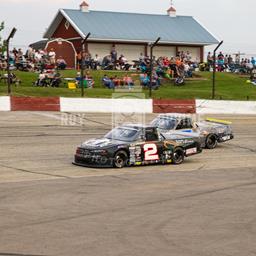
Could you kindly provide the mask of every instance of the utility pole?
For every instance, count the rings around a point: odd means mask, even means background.
[[[152,95],[152,83],[153,67],[153,50],[154,48],[158,43],[161,39],[160,37],[153,43],[149,44],[150,48],[150,77],[149,92],[149,96],[151,99]]]
[[[212,91],[212,99],[215,99],[215,92],[216,76],[216,52],[223,43],[225,41],[221,41],[215,49],[214,51],[213,60],[213,76]]]
[[[81,75],[80,79],[81,93],[81,97],[84,97],[84,79],[85,63],[85,46],[86,42],[90,36],[91,34],[92,33],[88,33],[84,39],[83,38],[81,45],[82,43],[82,54],[81,58],[82,56],[81,63]]]
[[[9,47],[10,41],[14,36],[17,30],[16,28],[13,28],[10,34],[5,42],[6,42],[7,58],[7,66],[8,80],[7,78],[8,86],[8,95],[11,95],[12,90],[11,89],[11,79],[10,64],[9,60],[10,56],[9,51]]]

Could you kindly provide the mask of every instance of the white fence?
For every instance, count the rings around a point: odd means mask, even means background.
[[[196,100],[196,112],[199,114],[239,114],[244,115],[242,114],[248,115],[253,114],[251,115],[256,115],[256,101],[227,101],[207,100]]]
[[[2,96],[1,98],[0,96],[0,111],[10,111],[11,109],[10,97],[6,96]]]
[[[153,105],[152,100],[142,99],[98,99],[88,98],[84,99],[76,98],[60,98],[60,112],[95,112],[106,113],[110,112],[123,113],[153,113]]]

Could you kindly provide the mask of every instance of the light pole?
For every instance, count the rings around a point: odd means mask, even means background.
[[[81,66],[81,76],[80,81],[81,79],[80,83],[82,84],[80,84],[81,88],[81,97],[84,97],[84,78],[85,62],[85,45],[88,38],[90,37],[91,33],[88,33],[84,39],[82,41],[82,51]]]
[[[150,47],[150,77],[149,92],[149,96],[151,99],[152,95],[152,82],[153,66],[153,49],[158,43],[161,39],[159,36],[155,42],[149,45]]]
[[[214,51],[213,60],[213,76],[212,91],[212,99],[215,99],[215,92],[216,76],[216,52],[223,43],[225,41],[221,41],[215,49]]]
[[[8,85],[8,95],[11,95],[11,80],[10,65],[9,59],[10,55],[9,52],[9,48],[10,38],[11,40],[14,36],[17,30],[16,28],[13,28],[11,32],[6,41],[7,59],[7,67],[8,79],[7,78]]]

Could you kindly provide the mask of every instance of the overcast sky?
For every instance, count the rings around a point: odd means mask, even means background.
[[[255,31],[256,19],[256,0],[174,0],[174,5],[177,10],[177,15],[191,15],[206,27],[217,39],[224,40],[223,51],[233,53],[239,51],[256,55],[256,35]],[[0,21],[3,20],[6,26],[4,33],[0,33],[4,36],[15,26],[18,30],[13,41],[13,45],[24,48],[30,43],[40,40],[43,34],[53,19],[59,8],[66,8],[77,9],[82,0],[0,0]],[[91,0],[86,1],[90,4],[90,9],[95,10],[147,13],[165,14],[167,9],[170,5],[170,0]]]

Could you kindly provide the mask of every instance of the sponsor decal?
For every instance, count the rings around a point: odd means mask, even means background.
[[[225,136],[223,136],[222,139],[224,141],[230,140],[231,138],[231,136],[229,135]]]
[[[190,129],[191,130],[183,130],[182,132],[192,133],[194,131]]]
[[[196,154],[197,152],[197,148],[190,148],[192,149],[187,149],[186,151],[186,155]]]
[[[193,142],[193,140],[185,139],[180,139],[175,141],[180,144],[188,144],[192,142]]]

